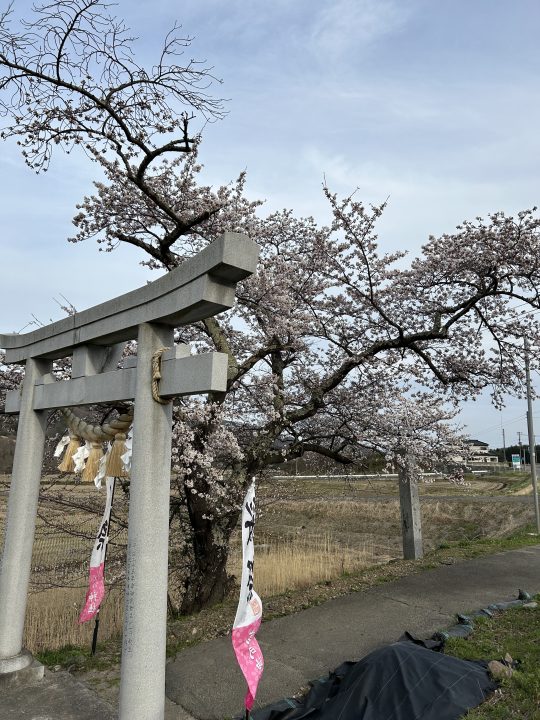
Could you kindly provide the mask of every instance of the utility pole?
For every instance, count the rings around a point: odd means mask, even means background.
[[[506,454],[506,449],[505,432],[504,428],[502,428],[503,446],[503,453],[504,461],[505,465],[507,461]]]
[[[536,463],[535,446],[535,440],[533,422],[532,399],[532,395],[530,375],[529,350],[529,344],[527,338],[525,338],[525,363],[526,377],[527,399],[528,408],[527,413],[527,420],[530,455],[530,463],[534,502],[537,533],[540,535],[540,512],[537,488]]]

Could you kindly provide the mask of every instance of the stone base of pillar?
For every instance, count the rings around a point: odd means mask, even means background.
[[[36,660],[33,657],[29,651],[24,650],[16,656],[5,658],[0,658],[0,690],[27,684],[41,680],[44,676],[44,666]]]

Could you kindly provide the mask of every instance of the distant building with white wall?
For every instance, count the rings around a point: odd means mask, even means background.
[[[489,444],[476,439],[471,439],[466,441],[469,448],[470,455],[469,460],[470,463],[483,463],[494,464],[499,462],[498,455],[489,454]]]

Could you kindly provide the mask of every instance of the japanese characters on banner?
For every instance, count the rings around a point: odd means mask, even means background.
[[[86,622],[96,615],[105,593],[104,576],[104,568],[106,549],[109,538],[109,530],[111,510],[115,478],[111,477],[106,477],[106,489],[107,493],[105,509],[92,552],[90,562],[89,581],[89,585],[86,597],[85,605],[79,617],[79,623]]]
[[[253,481],[245,496],[242,513],[242,538],[243,560],[240,597],[232,632],[232,642],[236,657],[248,685],[248,689],[245,699],[245,707],[249,712],[253,706],[258,684],[264,668],[263,656],[255,635],[261,623],[262,611],[262,603],[254,588],[254,529],[256,517],[255,504],[255,485]]]

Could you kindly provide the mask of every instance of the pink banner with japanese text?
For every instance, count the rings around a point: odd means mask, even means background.
[[[245,699],[245,706],[248,711],[252,709],[259,681],[264,668],[264,661],[262,653],[256,638],[256,633],[261,623],[262,613],[262,604],[261,600],[253,588],[254,584],[254,529],[256,516],[255,507],[255,485],[253,481],[245,496],[242,514],[242,536],[243,558],[241,586],[239,602],[232,632],[232,642],[236,657],[247,683],[248,689]]]
[[[86,622],[96,615],[105,594],[104,575],[104,566],[106,553],[106,549],[109,537],[109,529],[113,492],[115,479],[111,477],[106,477],[106,484],[107,498],[103,516],[99,528],[90,559],[89,586],[86,595],[85,605],[79,617],[79,623]]]

